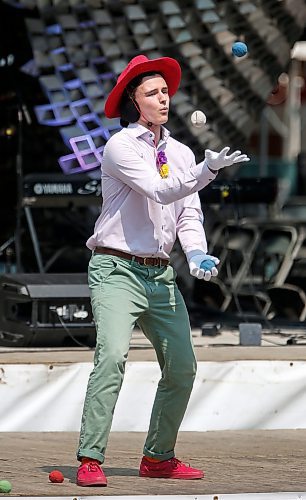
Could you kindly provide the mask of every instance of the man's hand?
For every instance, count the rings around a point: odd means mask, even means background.
[[[247,162],[251,159],[245,154],[241,154],[241,151],[238,150],[229,155],[227,154],[231,147],[225,147],[218,153],[208,149],[205,150],[205,157],[208,167],[212,170],[217,171],[225,167],[242,162]]]
[[[203,252],[192,256],[189,260],[189,264],[190,274],[195,277],[199,279],[203,279],[208,282],[212,277],[218,276],[218,271],[216,267],[219,264],[220,260],[214,256],[208,255]]]

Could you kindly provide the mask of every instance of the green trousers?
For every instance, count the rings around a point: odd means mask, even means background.
[[[161,372],[151,416],[149,428],[143,452],[146,456],[166,460],[173,457],[177,434],[190,397],[196,372],[196,364],[191,335],[188,313],[182,296],[175,282],[175,270],[170,266],[160,267],[140,265],[136,262],[109,255],[93,254],[89,263],[89,285],[91,292],[91,301],[97,332],[97,339],[93,370],[90,375],[84,404],[79,443],[77,454],[79,460],[83,457],[95,458],[103,463],[114,411],[122,383],[133,327],[137,322],[154,347]]]

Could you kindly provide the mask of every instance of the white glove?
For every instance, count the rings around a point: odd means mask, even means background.
[[[230,147],[225,147],[218,153],[208,149],[205,150],[205,157],[207,164],[210,169],[218,171],[220,169],[237,163],[250,161],[250,158],[245,154],[241,154],[241,151],[238,150],[229,155],[226,154],[230,151]]]
[[[189,258],[189,264],[190,274],[195,277],[199,279],[203,279],[208,282],[212,277],[218,276],[218,271],[216,267],[220,262],[220,260],[214,256],[208,255],[203,252],[195,255]]]

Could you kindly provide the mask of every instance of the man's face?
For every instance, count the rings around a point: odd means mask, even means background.
[[[134,97],[140,109],[141,113],[139,123],[144,124],[151,122],[155,125],[162,125],[168,121],[169,101],[168,88],[166,82],[163,77],[158,74],[150,76],[143,77],[141,84],[136,89],[135,95]]]

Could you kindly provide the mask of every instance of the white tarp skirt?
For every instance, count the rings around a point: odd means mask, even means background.
[[[253,361],[199,362],[196,380],[188,408],[181,427],[181,431],[203,431],[257,429],[285,429],[306,428],[306,361],[269,361],[257,360]],[[41,432],[56,431],[79,431],[82,408],[88,379],[93,363],[49,364],[0,364],[0,431],[15,432],[37,431]],[[128,362],[126,366],[126,374],[115,412],[112,431],[147,431],[151,410],[160,372],[157,362]]]
[[[222,494],[196,495],[163,495],[153,496],[149,495],[125,496],[103,496],[103,500],[129,500],[133,499],[142,500],[218,500],[306,500],[306,493],[290,492],[285,493],[254,493],[232,494]],[[61,500],[101,500],[101,496],[83,496],[81,497],[60,497]],[[45,500],[59,500],[59,497],[39,497]],[[23,500],[37,500],[37,497],[22,497]],[[20,500],[20,497],[15,497],[9,496],[10,500]]]

